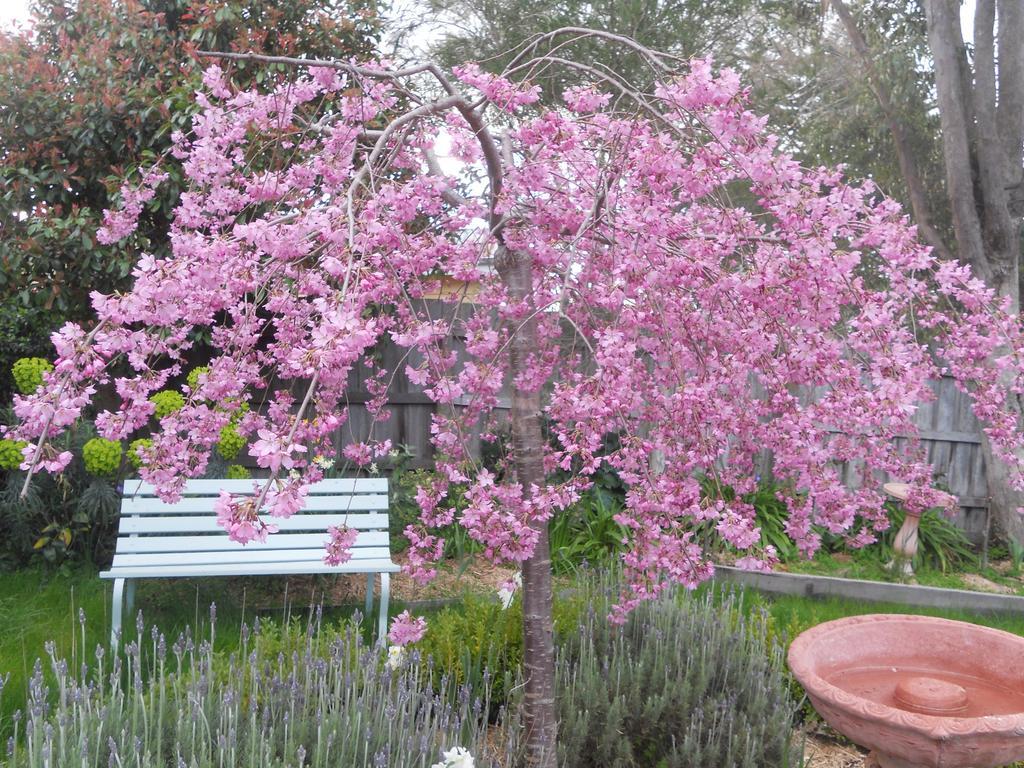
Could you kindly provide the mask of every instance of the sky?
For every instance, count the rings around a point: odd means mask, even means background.
[[[0,0],[0,27],[7,28],[13,23],[26,21],[28,17],[28,7],[30,0]],[[964,36],[969,41],[973,39],[972,19],[976,0],[963,0],[961,8],[961,17]]]

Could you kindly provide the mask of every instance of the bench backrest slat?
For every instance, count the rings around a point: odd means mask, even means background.
[[[120,522],[119,534],[210,533],[223,533],[224,529],[219,525],[215,516],[212,512],[206,515],[160,516],[143,516],[123,517]],[[389,527],[387,514],[367,513],[351,514],[339,513],[337,514],[297,514],[287,518],[264,518],[269,524],[273,524],[281,531],[316,531],[325,532],[328,526],[346,526],[359,530],[385,530]]]
[[[122,501],[121,512],[122,516],[135,515],[151,515],[208,514],[212,511],[217,496],[187,496],[174,503],[166,503],[154,497],[127,497]],[[329,496],[319,495],[307,496],[302,514],[316,512],[365,512],[388,511],[388,496],[384,494],[364,494],[362,495],[337,495]]]
[[[322,480],[310,486],[307,493],[311,496],[316,495],[375,494],[388,493],[388,478],[334,478]],[[184,496],[201,495],[217,496],[222,489],[237,494],[253,494],[254,484],[259,484],[260,480],[199,479],[187,481],[183,491]],[[128,479],[124,485],[124,494],[126,498],[156,495],[154,487],[150,484],[137,479]]]
[[[129,536],[122,537],[117,544],[117,552],[126,554],[200,552],[223,552],[286,549],[314,549],[322,553],[327,537],[326,532],[308,533],[293,533],[282,532],[267,536],[266,542],[254,541],[244,545],[230,540],[227,536],[211,535],[185,535]],[[360,531],[354,547],[387,547],[389,543],[388,531]]]

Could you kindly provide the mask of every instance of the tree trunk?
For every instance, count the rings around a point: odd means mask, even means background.
[[[975,46],[975,70],[971,89],[959,19],[960,0],[926,0],[929,45],[933,54],[948,187],[960,259],[970,264],[978,276],[1001,297],[1009,297],[1013,312],[1020,310],[1020,225],[1011,212],[1008,186],[1021,179],[1020,149],[1024,124],[1024,83],[1013,80],[1024,68],[1021,40],[1024,33],[1024,15],[1017,0],[999,0],[999,32],[996,36],[996,0],[978,0],[974,24]],[[1018,511],[1024,504],[1024,496],[1011,485],[1009,469],[994,454],[988,440],[984,438],[983,447],[989,491],[991,517],[1001,535],[1024,542],[1024,521]],[[1020,398],[1013,397],[1012,405],[1020,412]],[[996,57],[995,40],[999,39],[1000,55]]]
[[[932,223],[923,182],[906,129],[886,83],[879,75],[873,63],[870,49],[850,10],[843,0],[831,0],[831,4],[843,24],[854,50],[861,62],[868,85],[884,116],[887,128],[893,141],[902,177],[906,186],[914,221],[922,238],[932,247],[939,259],[950,260],[952,255],[942,237]]]
[[[528,765],[532,768],[556,768],[557,719],[555,710],[554,657],[551,566],[547,522],[534,524],[539,537],[533,556],[523,564],[523,611],[525,692],[524,725]],[[510,413],[515,471],[525,497],[544,484],[540,391],[523,391],[514,385]],[[526,305],[531,316],[522,318],[510,340],[510,374],[513,379],[528,366],[530,356],[538,349],[536,324],[534,313],[531,263],[528,256],[499,245],[496,266],[513,303]]]

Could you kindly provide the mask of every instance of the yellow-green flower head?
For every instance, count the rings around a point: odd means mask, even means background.
[[[23,460],[22,450],[28,444],[22,441],[15,441],[8,439],[0,439],[0,470],[5,470],[10,471],[18,469]]]
[[[238,432],[234,424],[228,424],[223,427],[220,432],[220,439],[216,446],[217,450],[221,457],[227,461],[231,461],[236,458],[238,454],[244,446],[246,441]]]
[[[187,375],[186,381],[190,391],[194,395],[199,385],[199,377],[209,372],[208,366],[199,366],[192,369]]]
[[[179,410],[184,406],[185,400],[181,393],[173,390],[163,390],[153,394],[148,400],[156,406],[155,414],[158,419],[162,419],[166,416]]]
[[[140,469],[143,461],[139,451],[140,447],[144,451],[149,449],[154,444],[151,438],[139,438],[130,443],[127,456],[128,460],[132,467],[136,470]]]
[[[23,394],[33,394],[43,382],[43,374],[53,370],[53,365],[46,359],[35,357],[19,358],[13,365],[11,370],[17,389]]]
[[[230,464],[226,470],[226,477],[229,479],[234,479],[241,480],[248,479],[252,476],[247,468],[238,464]]]
[[[101,477],[115,474],[120,466],[122,457],[122,447],[120,442],[97,437],[90,440],[83,445],[82,454],[86,472]]]

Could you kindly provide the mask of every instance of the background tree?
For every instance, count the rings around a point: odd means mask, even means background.
[[[0,33],[0,249],[0,328],[12,330],[1,346],[39,339],[46,343],[18,354],[48,354],[48,334],[67,319],[79,320],[90,315],[89,293],[123,290],[130,284],[130,271],[137,252],[167,253],[169,221],[180,188],[170,182],[147,204],[138,229],[130,240],[114,248],[99,248],[94,235],[105,209],[113,206],[120,181],[155,162],[171,145],[172,131],[188,126],[201,73],[190,56],[195,47],[288,54],[300,51],[312,56],[365,56],[374,49],[379,31],[375,3],[241,0],[190,2],[185,0],[37,0],[28,31]],[[9,395],[8,362],[0,375],[0,400]],[[272,67],[251,72],[252,80],[280,75]]]

